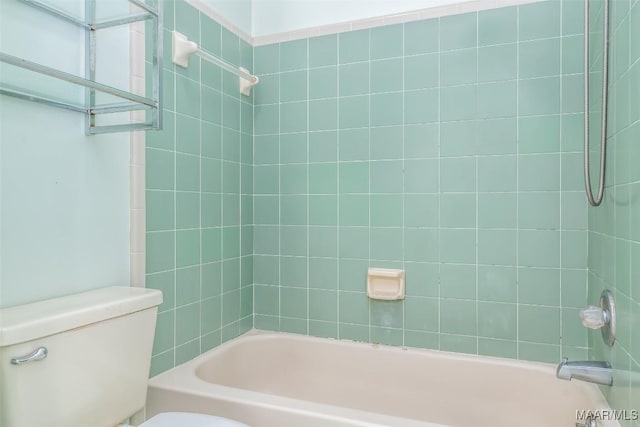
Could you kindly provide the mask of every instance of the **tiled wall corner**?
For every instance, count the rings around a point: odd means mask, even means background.
[[[252,164],[253,147],[252,98],[240,97],[237,77],[195,57],[191,57],[189,68],[175,67],[166,54],[164,65],[164,130],[146,132],[146,199],[147,287],[161,289],[164,294],[164,303],[160,306],[153,352],[151,375],[164,371],[250,329],[253,321],[252,255],[253,251]],[[182,0],[164,1],[164,50],[171,53],[171,31],[175,28],[208,50],[232,63],[252,69],[252,49],[247,43]]]
[[[623,410],[640,409],[640,391],[640,168],[637,164],[640,160],[640,86],[640,1],[614,0],[611,4],[610,32],[608,144],[605,198],[601,206],[589,209],[589,303],[597,306],[601,290],[608,288],[614,292],[618,313],[618,338],[612,349],[605,346],[598,331],[589,332],[590,357],[597,360],[608,360],[614,368],[614,386],[600,388],[615,409]],[[595,40],[600,40],[602,24],[602,2],[597,2],[591,10],[592,32],[596,32]],[[591,170],[595,193],[599,157],[595,154]],[[591,57],[598,62],[593,69],[601,65],[601,46],[596,44]],[[590,142],[593,151],[599,149],[597,131]],[[640,421],[620,420],[623,426],[640,426]],[[595,113],[592,119],[595,123],[600,119]],[[593,77],[595,82],[600,75],[596,72]]]

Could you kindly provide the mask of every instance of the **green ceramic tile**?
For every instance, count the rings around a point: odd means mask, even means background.
[[[534,343],[553,344],[558,344],[560,341],[560,311],[558,308],[537,306],[520,305],[518,312],[518,334],[520,340]]]
[[[149,377],[151,378],[174,367],[174,350],[169,350],[169,351],[153,356],[151,360],[151,364]]]
[[[405,299],[404,310],[405,321],[404,319],[404,327],[411,330],[437,332],[439,329],[439,304],[437,299],[433,298],[427,298],[413,297]]]
[[[472,194],[442,194],[440,197],[440,227],[447,228],[472,228],[476,226],[476,195]]]
[[[404,137],[404,155],[408,158],[416,158],[435,157],[438,152],[439,135],[438,134],[438,124],[420,124],[416,125],[407,125],[403,127]]]
[[[443,51],[460,49],[473,47],[477,46],[477,29],[478,13],[467,13],[465,14],[447,16],[440,18],[440,49]]]
[[[240,64],[240,40],[238,36],[232,32],[223,27],[221,37],[221,58],[233,64]]]
[[[336,322],[329,322],[323,321],[309,320],[309,334],[313,336],[324,338],[329,338],[338,339],[338,326]]]
[[[392,59],[372,61],[370,64],[370,89],[371,93],[400,91],[403,87],[403,58],[395,58],[397,59]]]
[[[306,289],[280,287],[280,315],[285,317],[304,318],[308,316],[307,308],[308,292]]]
[[[521,230],[519,233],[519,263],[522,266],[537,267],[560,267],[560,237],[558,232],[549,230]]]
[[[196,267],[180,268],[176,270],[176,307],[193,303],[199,300],[201,292],[200,289],[200,266],[194,266]]]
[[[540,78],[524,80],[519,81],[518,95],[519,97],[519,114],[522,116],[536,115],[555,114],[560,112],[560,77],[546,77]]]
[[[370,329],[371,333],[371,342],[380,344],[400,346],[403,342],[403,333],[401,329],[395,329],[379,327],[373,327],[373,325]]]
[[[280,156],[280,163],[307,163],[307,134],[303,132],[298,133],[291,133],[284,135],[272,135],[277,141],[279,138]],[[256,141],[254,150],[257,150],[257,145],[258,137],[256,137]]]
[[[371,139],[370,152],[371,152],[370,157],[373,160],[390,159],[401,158],[403,153],[403,127],[399,126],[385,126],[385,127],[370,128]]]
[[[202,243],[202,262],[210,262],[220,260],[222,256],[222,248],[221,244],[222,238],[222,232],[220,228],[210,228],[206,229],[202,229],[201,233]],[[181,256],[192,260],[195,255],[189,255],[192,253],[197,251],[193,244],[187,246],[185,245],[191,241],[187,241],[182,249],[184,251],[189,250],[189,254],[181,254]],[[197,240],[193,236],[192,240]]]
[[[447,263],[460,263],[471,264],[476,262],[476,234],[474,229],[440,229],[440,261]]]
[[[337,197],[334,195],[309,196],[309,223],[313,225],[337,225]]]
[[[278,44],[272,44],[268,45],[258,46],[254,48],[255,73],[259,75],[264,74],[277,73],[280,69],[280,50]]]
[[[440,296],[446,298],[470,299],[475,298],[476,292],[476,267],[471,265],[442,264],[440,267]]]
[[[338,119],[337,114],[337,99],[331,99],[315,100],[309,102],[309,131],[329,130],[337,129],[337,123]]]
[[[396,57],[402,56],[403,52],[403,24],[396,24],[398,25],[393,25],[378,27],[371,29],[370,42],[370,57],[372,60]]]
[[[553,116],[541,116],[523,117],[519,119],[519,151],[522,154],[535,153],[557,153],[560,149],[560,145],[561,131],[560,133],[561,120],[560,116],[555,115]]]
[[[338,277],[337,273],[338,265],[336,259],[320,258],[309,258],[309,287],[319,289],[337,289],[337,283]]]
[[[281,228],[280,235],[281,254],[284,255],[305,256],[307,253],[307,244],[306,227],[298,226],[287,226]]]
[[[208,298],[220,295],[222,287],[221,280],[222,276],[221,271],[222,266],[220,262],[215,262],[211,263],[202,264],[201,270],[202,298]]]
[[[518,29],[520,41],[555,37],[560,35],[561,19],[560,6],[561,2],[557,1],[544,1],[519,6],[519,24]]]
[[[202,301],[201,310],[201,317],[202,333],[206,334],[214,332],[221,328],[221,321],[222,301],[220,296],[212,298],[206,299]]]
[[[412,55],[433,52],[437,52],[439,43],[439,19],[430,19],[428,20],[424,20],[405,23],[404,34],[404,55]]]
[[[365,259],[369,259],[369,233],[367,228],[361,227],[339,227],[339,257],[344,258]]]
[[[173,269],[175,266],[175,233],[171,231],[166,231],[162,232],[152,232],[146,234],[146,265],[147,273],[151,273]]]
[[[183,267],[197,264],[200,260],[200,234],[199,230],[184,230],[176,232],[176,267]]]
[[[492,265],[516,266],[516,258],[517,236],[515,230],[479,230],[478,235],[478,262],[482,264]]]
[[[491,154],[515,154],[517,146],[517,118],[500,118],[498,119],[483,120],[478,122],[478,134],[477,138],[478,146],[477,148],[478,154],[490,155]]]
[[[478,42],[479,46],[496,45],[506,43],[517,42],[517,28],[518,23],[517,12],[517,7],[509,7],[499,8],[478,12]]]
[[[562,38],[562,55],[561,60],[562,72],[563,74],[582,73],[584,65],[584,51],[583,46],[584,42],[582,34],[577,36],[565,37]],[[579,4],[579,2],[567,2],[570,4]],[[579,22],[583,22],[579,20]]]
[[[441,72],[440,82],[442,86],[450,86],[475,83],[477,78],[478,51],[476,47],[469,49],[464,49],[441,53],[440,58],[440,68]]]
[[[439,191],[438,184],[438,176],[439,174],[438,161],[433,159],[423,159],[421,160],[405,160],[404,165],[404,174],[405,178],[404,183],[404,189],[406,193],[435,193]],[[452,178],[452,186],[454,180]]]
[[[478,227],[485,229],[500,228],[516,228],[517,222],[517,197],[515,193],[480,193],[478,196]]]
[[[402,108],[403,100],[403,94],[398,92],[394,93],[373,94],[370,98],[370,122],[371,126],[379,126],[400,125],[403,121],[403,112]]]
[[[173,348],[174,344],[175,310],[163,312],[158,314],[156,322],[154,342],[153,343],[153,354],[156,355]]]
[[[439,54],[425,54],[423,55],[410,56],[404,58],[404,89],[409,90],[438,87],[439,83]]]
[[[147,231],[154,231],[169,230],[174,228],[175,197],[173,192],[165,191],[147,190],[146,195],[146,227]]]
[[[515,341],[494,339],[480,338],[478,340],[478,354],[486,356],[508,358],[513,359],[517,359],[517,342]]]
[[[556,363],[560,360],[560,347],[556,345],[541,344],[525,342],[518,342],[518,351],[519,359],[539,362]]]
[[[308,43],[307,39],[284,42],[280,43],[280,71],[287,71],[305,69],[308,63]]]
[[[339,165],[339,189],[340,193],[365,193],[369,192],[369,162],[341,162]]]
[[[337,257],[337,227],[325,227],[318,226],[314,227],[309,227],[309,252],[310,256],[319,257]]]
[[[470,157],[463,157],[459,158],[443,158],[440,162],[441,169],[440,180],[440,188],[441,192],[474,192],[476,188],[476,162],[474,158]]]
[[[478,283],[478,299],[482,301],[509,302],[516,303],[518,291],[517,284],[517,270],[515,267],[495,266],[479,266],[477,279]]]
[[[146,150],[146,161],[147,167],[145,168],[146,176],[146,189],[169,190],[173,190],[174,188],[175,155],[173,152],[161,150],[156,150],[150,148]]]
[[[263,106],[256,106],[254,111],[255,117],[255,131],[256,135],[273,134],[277,134],[279,130],[279,118],[280,110],[278,105],[267,105]]]
[[[404,233],[404,249],[405,261],[426,262],[435,262],[439,261],[439,256],[438,252],[439,244],[439,238],[437,230],[425,229],[407,229]]]
[[[460,353],[477,354],[478,338],[473,337],[457,335],[441,334],[439,335],[440,345],[440,350]]]
[[[515,81],[499,82],[479,84],[477,90],[477,117],[481,119],[485,119],[507,117],[515,117],[517,114],[517,86]]]
[[[446,299],[441,299],[440,310],[441,331],[445,333],[461,334],[466,335],[476,335],[476,303],[473,301]]]
[[[375,260],[398,261],[402,260],[403,246],[401,228],[371,228],[370,230],[370,258]]]
[[[295,195],[284,195],[280,197],[280,224],[285,225],[304,225],[307,221],[307,196]]]
[[[410,195],[408,194],[404,196],[404,227],[437,227],[439,220],[439,199],[437,195]]]
[[[175,309],[175,335],[176,345],[181,345],[198,337],[200,333],[200,303],[197,303],[188,305]]]
[[[178,75],[176,78],[176,112],[184,114],[197,118],[200,118],[200,98],[201,96],[199,83],[195,81]]]
[[[520,156],[518,163],[518,186],[520,191],[551,191],[560,189],[560,156],[557,154],[545,154],[541,155],[536,155]],[[544,174],[539,173],[543,170]]]
[[[338,137],[336,131],[319,131],[309,133],[308,138],[308,142],[309,146],[308,151],[308,157],[310,162],[314,162],[335,161],[337,158],[337,143]]]
[[[437,122],[439,117],[438,104],[438,89],[424,89],[426,90],[410,91],[404,93],[404,124],[430,123]]]
[[[349,226],[364,226],[369,224],[369,196],[365,195],[341,195],[339,198],[340,213],[339,214],[339,224]]]
[[[477,85],[467,85],[465,86],[448,87],[440,89],[440,119],[443,121],[470,120],[476,118],[477,92]]]
[[[255,301],[254,308],[256,314],[262,314],[277,315],[279,312],[279,288],[276,286],[265,286],[256,284],[254,287],[255,296],[254,297]]]
[[[365,95],[366,96],[356,96],[339,99],[339,129],[352,128],[359,128],[368,126],[369,122],[369,96]]]
[[[520,78],[530,78],[560,75],[561,53],[561,39],[555,38],[553,39],[546,39],[523,42],[519,44],[519,74]]]
[[[306,70],[299,71],[280,73],[280,101],[282,102],[301,101],[307,99],[307,88],[308,74]]]
[[[200,42],[199,14],[198,10],[193,7],[188,3],[180,1],[175,1],[175,29],[185,35],[191,41],[198,43]]]
[[[309,70],[309,99],[315,99],[331,98],[337,96],[338,72],[336,66],[331,66],[329,67],[317,68]]]
[[[286,133],[295,132],[303,132],[307,130],[307,102],[290,102],[285,104],[280,104],[280,132]]]
[[[478,335],[484,337],[514,340],[517,338],[517,308],[516,304],[510,304],[491,302],[478,302]]]
[[[370,172],[370,191],[373,193],[396,193],[402,191],[403,183],[403,162],[400,160],[391,160],[387,161],[378,161],[370,162],[369,166]]]
[[[311,38],[309,40],[309,67],[313,68],[317,67],[321,67],[329,65],[335,65],[337,62],[337,41],[338,37],[335,33],[331,35]]]
[[[181,229],[198,228],[200,225],[200,194],[195,192],[176,192],[175,195],[176,229]]]
[[[255,105],[270,104],[278,103],[280,94],[280,74],[264,75],[260,77],[260,84],[255,87],[254,91],[255,91],[254,95]]]
[[[560,229],[560,201],[561,197],[560,192],[528,192],[519,194],[518,205],[518,226],[522,229]]]
[[[371,226],[394,226],[398,227],[403,225],[402,203],[403,201],[402,195],[371,195],[370,202],[370,211]]]
[[[346,32],[338,34],[338,38],[339,64],[364,61],[369,60],[370,31],[369,29],[356,31]]]
[[[478,81],[483,82],[509,80],[515,79],[517,75],[517,46],[514,42],[510,44],[482,47],[478,49]]]

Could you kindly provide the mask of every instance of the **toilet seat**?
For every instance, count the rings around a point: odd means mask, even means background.
[[[177,412],[169,412],[165,413],[160,413],[141,424],[139,427],[248,427],[250,426],[228,419],[220,417],[195,413]]]

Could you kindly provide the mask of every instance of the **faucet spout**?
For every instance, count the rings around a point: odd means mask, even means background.
[[[579,361],[569,362],[567,358],[563,358],[562,362],[558,365],[556,373],[557,378],[567,380],[576,379],[589,382],[610,386],[613,384],[613,374],[611,365],[605,361]]]

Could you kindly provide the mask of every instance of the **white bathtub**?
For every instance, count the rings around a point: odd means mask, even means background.
[[[381,426],[423,427],[430,426],[545,427],[574,427],[576,422],[576,410],[609,409],[597,386],[577,381],[563,381],[555,378],[555,366],[545,364],[427,350],[407,349],[278,333],[252,331],[210,351],[193,360],[150,379],[147,406],[147,417],[166,411],[186,411],[220,415],[257,427]],[[618,426],[618,422],[601,425]]]

